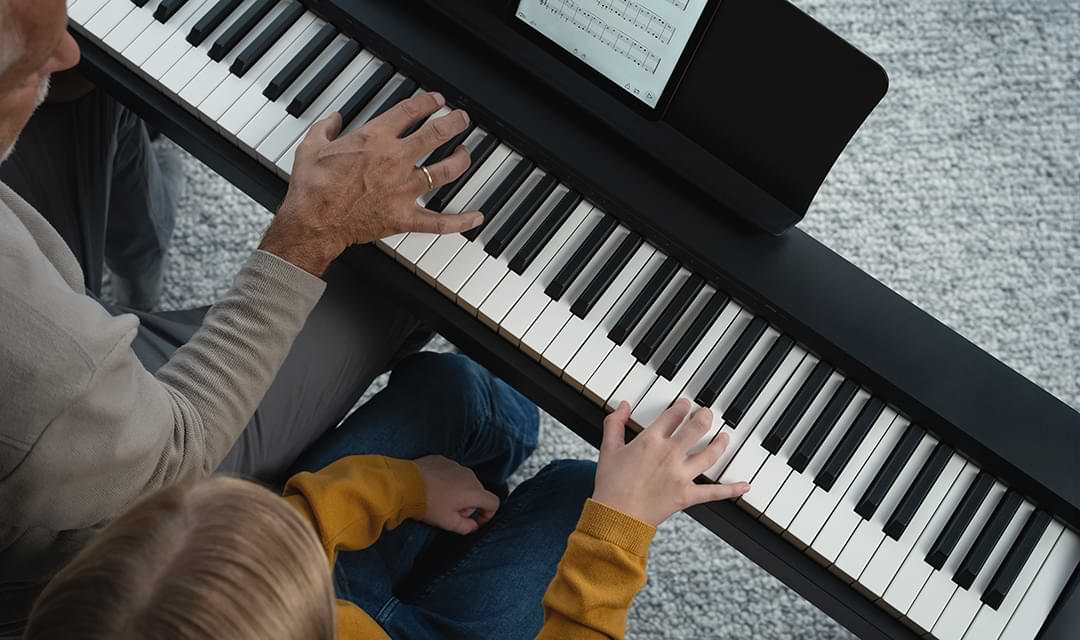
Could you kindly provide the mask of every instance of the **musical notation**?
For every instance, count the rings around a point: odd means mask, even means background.
[[[607,47],[641,68],[651,73],[655,73],[661,62],[661,57],[627,33],[620,29],[611,25],[600,16],[586,9],[573,0],[540,0],[539,4],[560,18],[573,25]],[[599,2],[600,6],[618,4],[624,5],[637,4],[632,2],[617,2],[610,0],[606,2]],[[576,47],[572,53],[586,59],[588,54]]]
[[[655,107],[660,101],[685,50],[708,4],[708,0],[519,0],[514,14],[517,18],[645,104]]]
[[[628,0],[598,0],[598,5],[609,11],[665,44],[670,42],[675,33],[675,26],[663,19],[660,15],[639,3]]]

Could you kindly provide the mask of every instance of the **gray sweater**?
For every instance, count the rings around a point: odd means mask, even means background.
[[[25,617],[32,592],[76,551],[92,532],[139,497],[177,479],[210,474],[218,466],[248,422],[325,287],[324,281],[270,254],[256,250],[238,274],[230,291],[210,310],[200,331],[153,376],[142,366],[130,347],[139,323],[133,314],[114,317],[84,291],[82,270],[73,254],[45,219],[7,187],[0,182],[0,636],[10,635]]]

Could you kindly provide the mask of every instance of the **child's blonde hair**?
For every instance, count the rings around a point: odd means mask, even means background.
[[[80,640],[153,638],[187,640],[214,638],[245,640],[295,639],[332,640],[335,633],[334,593],[328,562],[313,527],[286,502],[263,487],[238,479],[220,477],[196,484],[182,483],[161,490],[142,500],[106,528],[72,562],[53,578],[34,605],[25,637],[29,640],[63,638]]]

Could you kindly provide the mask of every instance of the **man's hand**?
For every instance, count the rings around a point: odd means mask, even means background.
[[[444,215],[428,211],[415,201],[430,188],[425,174],[415,163],[468,127],[469,119],[460,109],[431,121],[406,138],[399,137],[416,122],[425,119],[442,107],[445,100],[435,92],[407,99],[356,130],[339,137],[342,120],[337,112],[314,124],[296,150],[289,192],[259,247],[319,276],[347,246],[367,243],[396,234],[415,231],[444,234],[465,231],[482,223],[480,212]],[[434,189],[460,178],[471,162],[467,148],[461,146],[445,159],[428,167]]]
[[[448,531],[464,535],[474,532],[493,517],[500,504],[499,498],[484,488],[473,471],[441,456],[431,455],[416,460],[425,484],[427,510],[421,521]]]
[[[714,464],[726,449],[729,440],[727,434],[721,433],[704,449],[693,454],[688,452],[709,430],[713,417],[709,409],[701,408],[683,425],[691,407],[689,400],[680,399],[628,445],[624,439],[624,427],[630,415],[630,407],[625,401],[605,419],[603,440],[599,456],[593,499],[649,524],[656,526],[676,512],[698,504],[738,497],[750,490],[746,482],[725,485],[697,485],[693,480]]]

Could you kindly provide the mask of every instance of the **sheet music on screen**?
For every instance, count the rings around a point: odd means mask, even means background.
[[[686,46],[709,0],[521,0],[516,11],[517,17],[649,106],[656,107]]]

